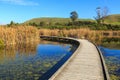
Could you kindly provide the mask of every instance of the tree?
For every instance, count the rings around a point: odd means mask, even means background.
[[[104,23],[105,19],[105,18],[108,14],[109,10],[108,7],[104,7],[102,10],[102,23]]]
[[[14,25],[14,22],[12,20],[10,23],[10,26]]]
[[[97,7],[96,10],[97,17],[96,15],[95,19],[99,25],[100,23],[101,25],[101,17],[102,19],[101,12],[101,8],[99,7]]]
[[[9,27],[13,27],[17,25],[14,21],[11,21],[10,24],[8,24]]]
[[[39,25],[41,26],[45,26],[47,24],[43,21],[41,21]]]
[[[105,18],[108,14],[108,8],[107,7],[101,8],[102,7],[97,7],[96,10],[97,16],[95,17],[95,21],[96,20],[98,24],[104,23]]]
[[[78,15],[76,11],[72,11],[70,14],[71,16],[70,17],[72,21],[72,22],[76,22],[75,21],[78,17]]]
[[[36,26],[38,25],[34,22],[30,22],[29,25],[32,26]]]

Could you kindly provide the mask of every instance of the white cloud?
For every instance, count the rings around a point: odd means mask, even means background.
[[[0,0],[0,2],[10,3],[10,4],[23,5],[40,5],[37,3],[32,1],[24,0]]]

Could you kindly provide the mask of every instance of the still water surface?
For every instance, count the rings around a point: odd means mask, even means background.
[[[65,56],[68,54],[72,54],[74,52],[71,50],[73,46],[69,44],[56,43],[52,42],[39,42],[41,43],[27,44],[21,44],[16,46],[10,47],[8,47],[2,50],[0,50],[0,80],[37,80],[52,67]]]
[[[105,59],[106,64],[110,75],[111,80],[120,80],[120,50],[118,49],[113,49],[102,47],[100,47],[101,50]],[[115,47],[114,46],[114,48],[115,48]]]

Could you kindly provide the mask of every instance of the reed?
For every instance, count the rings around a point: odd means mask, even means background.
[[[14,28],[16,29],[16,42],[19,43],[30,43],[36,41],[40,40],[39,39],[39,32],[37,28],[29,26],[20,26],[22,27],[18,27]]]
[[[34,41],[39,40],[39,32],[37,28],[29,26],[20,26],[18,27],[0,27],[0,41],[4,43],[4,45],[16,44],[21,43],[30,43]]]
[[[98,31],[91,30],[88,28],[82,28],[78,29],[71,29],[67,30],[67,29],[60,30],[56,29],[52,30],[48,29],[40,29],[39,31],[40,35],[53,36],[67,37],[80,38],[84,38],[90,40],[94,42],[96,42],[100,44],[103,37],[102,36]]]
[[[29,43],[33,43],[34,45],[34,41],[38,41],[40,40],[39,37],[40,35],[53,36],[67,37],[80,38],[84,38],[90,40],[99,44],[100,44],[103,38],[107,36],[103,35],[104,34],[108,31],[105,31],[99,31],[91,30],[88,28],[71,29],[37,29],[36,27],[28,26],[15,26],[13,27],[0,27],[0,45],[7,45],[14,44]],[[115,37],[119,37],[120,35],[120,30],[119,32],[117,31],[118,32],[113,31],[115,32],[109,31],[107,32],[111,35],[110,36],[112,35],[113,37],[117,32],[117,36]]]

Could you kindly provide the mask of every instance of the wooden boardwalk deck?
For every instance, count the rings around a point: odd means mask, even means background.
[[[96,48],[93,44],[86,40],[79,40],[80,42],[80,47],[78,51],[79,51],[68,63],[57,76],[53,76],[55,77],[50,79],[51,80],[104,80],[104,76],[103,74],[102,67],[99,54]]]

